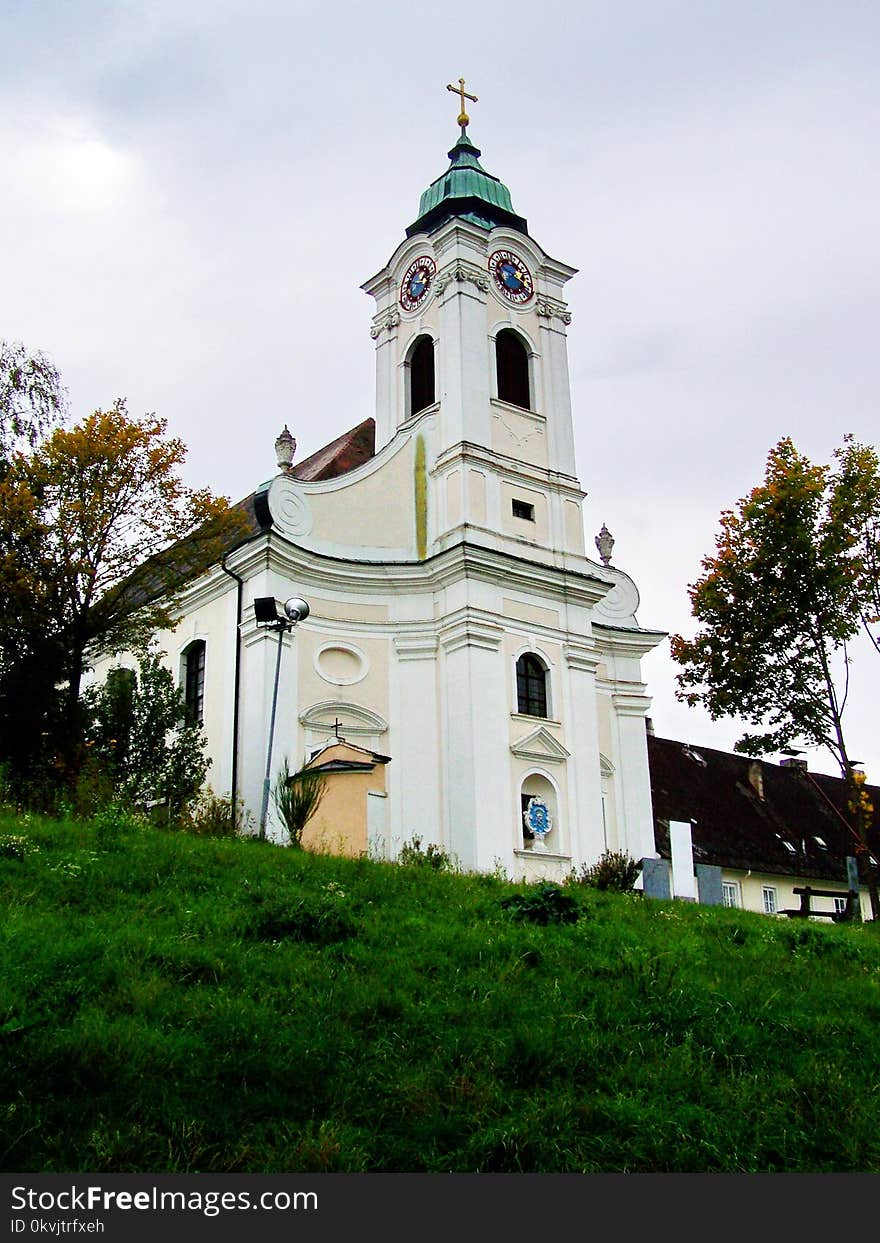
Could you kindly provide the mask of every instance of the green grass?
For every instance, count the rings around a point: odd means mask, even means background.
[[[40,847],[19,858],[0,857],[2,976],[0,987],[0,1168],[10,1171],[466,1171],[880,1171],[880,1076],[877,1071],[880,1006],[880,938],[871,927],[828,927],[577,889],[578,922],[544,926],[514,921],[501,902],[517,889],[501,880],[289,851],[266,845],[144,830],[114,836],[105,825],[10,820],[0,825]]]

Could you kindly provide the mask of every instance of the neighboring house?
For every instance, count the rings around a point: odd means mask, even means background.
[[[728,905],[771,914],[800,905],[793,888],[807,886],[839,891],[841,897],[813,899],[814,909],[830,911],[844,904],[848,888],[846,859],[856,855],[857,843],[845,819],[847,803],[846,783],[840,778],[809,772],[802,759],[785,759],[778,764],[648,735],[656,849],[661,858],[670,859],[670,822],[690,822],[694,862],[722,868],[723,901]],[[867,786],[875,809],[869,845],[875,861],[880,855],[880,788]],[[870,918],[868,895],[863,884],[860,895],[863,918]]]
[[[394,857],[412,837],[444,848],[468,869],[560,878],[612,847],[639,858],[654,851],[641,658],[665,637],[637,623],[638,591],[626,573],[612,565],[608,532],[597,541],[602,564],[586,555],[565,334],[571,319],[563,294],[576,269],[547,255],[515,212],[507,187],[481,167],[478,151],[463,126],[443,172],[422,195],[417,217],[386,264],[362,287],[375,301],[370,335],[376,356],[376,418],[370,417],[297,465],[287,428],[277,440],[278,472],[244,501],[251,534],[183,594],[179,627],[158,637],[196,716],[203,719],[213,763],[208,777],[214,790],[240,796],[255,817],[261,808],[278,633],[256,622],[254,599],[303,597],[311,614],[283,639],[272,776],[285,756],[292,770],[339,737],[346,743],[329,769],[326,805],[308,837],[342,850]],[[279,428],[252,424],[249,434],[265,437],[267,456]],[[338,830],[330,822],[331,809],[345,806]],[[270,803],[269,835],[282,836]]]

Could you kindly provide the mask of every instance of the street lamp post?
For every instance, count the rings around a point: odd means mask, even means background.
[[[257,623],[276,630],[278,637],[273,690],[267,747],[266,765],[258,834],[260,840],[265,840],[269,798],[271,786],[271,766],[282,651],[284,634],[309,615],[310,607],[306,601],[297,597],[288,599],[280,611],[278,602],[272,597],[262,597],[254,599],[254,612]]]

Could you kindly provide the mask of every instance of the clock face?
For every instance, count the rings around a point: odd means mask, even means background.
[[[488,266],[497,288],[507,300],[517,304],[523,304],[533,296],[534,291],[531,273],[523,260],[516,253],[506,250],[498,250],[491,255]]]
[[[411,263],[403,277],[400,293],[400,304],[405,311],[414,311],[422,304],[428,294],[436,269],[433,259],[429,256],[420,256]]]

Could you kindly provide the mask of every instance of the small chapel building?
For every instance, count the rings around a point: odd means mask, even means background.
[[[504,870],[510,877],[559,878],[613,848],[639,858],[655,854],[645,718],[649,705],[640,660],[665,637],[637,624],[637,586],[611,563],[606,531],[599,562],[586,554],[569,379],[565,287],[577,270],[547,254],[514,209],[508,187],[483,168],[463,111],[447,168],[422,194],[417,216],[386,263],[361,286],[374,301],[371,331],[376,363],[376,414],[297,464],[291,435],[278,436],[278,472],[242,502],[250,524],[248,536],[184,591],[179,626],[158,638],[208,739],[213,790],[239,797],[254,817],[260,816],[278,653],[280,658],[272,772],[286,756],[292,771],[313,757],[333,789],[305,844],[392,859],[414,836],[445,849],[467,870]],[[310,615],[283,633],[256,620],[254,600],[305,599]],[[270,804],[268,836],[284,839]]]

